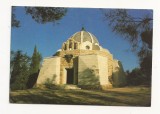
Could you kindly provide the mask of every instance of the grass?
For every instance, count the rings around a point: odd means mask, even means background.
[[[150,106],[151,104],[151,89],[147,87],[125,87],[123,88],[115,88],[104,91],[98,90],[62,90],[42,89],[37,89],[39,88],[25,90],[21,90],[11,91],[10,94],[10,101],[11,103],[30,104],[57,104],[84,105],[97,105],[116,106]]]

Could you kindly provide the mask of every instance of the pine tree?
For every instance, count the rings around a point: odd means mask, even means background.
[[[151,83],[152,65],[152,50],[153,24],[153,18],[152,11],[145,12],[147,13],[139,16],[133,15],[130,11],[132,10],[122,9],[117,9],[113,10],[110,10],[105,12],[105,16],[108,21],[108,25],[112,28],[113,32],[117,33],[122,36],[124,36],[121,38],[126,38],[124,39],[130,42],[132,49],[133,52],[136,52],[137,56],[139,59],[140,70],[136,70],[138,69],[132,71],[131,74],[141,74],[141,78],[142,76],[144,80],[145,79],[143,83],[149,85],[150,87]],[[137,79],[139,80],[138,77]],[[142,73],[139,73],[140,72]]]
[[[11,75],[10,84],[10,88],[13,90],[22,89],[26,89],[26,85],[28,80],[29,72],[29,67],[30,67],[29,65],[30,59],[27,55],[22,53],[21,51],[16,51],[18,52],[14,52],[14,55],[12,52],[11,65]]]
[[[32,88],[36,82],[38,76],[40,65],[41,59],[42,59],[41,55],[38,51],[36,46],[35,45],[33,54],[31,58],[30,71],[30,76],[27,84],[28,88]]]

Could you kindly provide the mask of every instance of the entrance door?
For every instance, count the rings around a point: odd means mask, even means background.
[[[67,71],[67,84],[73,84],[74,82],[74,75],[73,70],[74,72],[73,68],[71,69],[66,69]]]

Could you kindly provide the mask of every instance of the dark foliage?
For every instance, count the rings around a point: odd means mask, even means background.
[[[40,63],[42,59],[42,58],[41,54],[37,51],[37,47],[35,46],[33,54],[31,59],[30,70],[29,81],[28,79],[27,86],[28,88],[32,88],[35,84],[37,80],[39,72],[40,64]]]
[[[20,27],[20,22],[17,18],[16,20],[15,9],[15,7],[12,7],[12,11],[11,24],[12,27],[18,27],[16,28]]]
[[[28,57],[27,55],[22,53],[22,51],[15,51],[17,52],[11,51],[11,55],[10,70],[10,76],[11,74],[10,83],[10,88],[13,90],[17,90],[31,88],[34,86],[37,80],[39,72],[40,64],[41,59],[42,59],[41,55],[37,50],[36,46],[35,45],[34,52],[32,58]]]
[[[35,46],[33,54],[31,59],[30,72],[33,73],[37,73],[40,67],[40,63],[42,59],[42,56],[41,55],[38,51],[36,46]]]
[[[136,68],[132,70],[130,73],[129,71],[126,71],[126,75],[127,75],[127,85],[129,85],[129,86],[137,86],[137,85],[148,85],[149,86],[151,85],[151,66],[149,66],[150,65],[150,63],[146,63],[146,60],[149,60],[149,58],[145,58],[144,60],[145,60],[145,61],[143,61],[141,64],[142,65],[141,68]],[[149,65],[146,65],[146,64],[149,64]],[[146,65],[145,67],[143,65]],[[148,67],[148,70],[147,67]]]
[[[147,14],[141,17],[135,17],[129,14],[129,11],[131,10],[121,9],[112,9],[112,10],[105,12],[105,17],[108,22],[109,26],[111,26],[112,30],[117,33],[123,36],[124,36],[124,38],[130,42],[132,46],[132,49],[135,50],[140,47],[141,47],[140,44],[142,42],[146,42],[144,43],[150,44],[152,41],[152,36],[151,32],[153,27],[152,28],[153,22],[153,17]],[[150,34],[151,38],[150,36],[149,39],[141,39],[140,35],[143,36],[147,35],[145,34]]]
[[[129,13],[130,11],[131,10],[123,9],[117,9],[113,10],[112,8],[112,10],[105,12],[105,17],[107,20],[109,25],[115,33],[117,33],[121,35],[127,40],[130,42],[132,49],[132,51],[136,52],[138,57],[139,57],[140,69],[133,69],[133,71],[129,74],[130,76],[129,78],[133,79],[133,83],[127,82],[130,84],[136,85],[137,84],[144,83],[149,85],[151,84],[152,60],[152,47],[153,21],[153,17],[147,13],[143,16],[137,17],[135,17]],[[137,80],[135,83],[134,80]],[[141,82],[142,80],[144,82]],[[141,81],[139,81],[140,79]]]
[[[28,79],[29,71],[29,63],[30,59],[25,53],[24,55],[21,51],[13,52],[12,50],[11,63],[11,70],[10,72],[11,76],[10,83],[10,87],[12,90],[19,89],[26,89],[26,84]]]
[[[148,48],[151,49],[152,49],[152,35],[153,37],[152,33],[153,35],[153,30],[151,29],[152,30],[147,30],[141,33],[141,35],[142,41],[146,43],[147,45],[148,43]]]
[[[26,11],[26,14],[30,14],[35,21],[39,23],[44,24],[48,22],[57,22],[55,21],[60,20],[64,15],[65,17],[66,12],[67,12],[66,8],[50,7],[25,7]]]
[[[55,23],[59,20],[63,18],[66,14],[67,13],[67,9],[66,8],[50,7],[25,7],[25,11],[27,15],[28,14],[32,16],[32,19],[36,21],[37,23],[44,24],[48,22],[52,22]],[[20,27],[20,21],[16,18],[16,14],[15,13],[16,7],[14,7],[16,6],[12,7],[12,17],[11,21],[12,19],[11,23],[12,27],[18,27],[16,28]]]
[[[131,71],[132,72],[127,71],[127,85],[130,85],[135,86],[143,84],[144,80],[144,76],[142,72],[139,68],[136,68]]]
[[[144,79],[145,77],[144,83],[148,85],[151,85],[151,81],[152,71],[152,55],[150,55],[152,54],[148,55],[145,57],[143,59],[140,63],[140,67],[141,71],[144,75],[145,76]]]

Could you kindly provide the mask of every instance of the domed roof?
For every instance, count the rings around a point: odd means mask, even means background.
[[[98,40],[97,39],[94,35],[89,32],[88,32],[83,29],[81,31],[77,32],[70,37],[69,39],[73,39],[78,42],[82,43],[88,41],[95,44],[95,43],[99,44]]]

